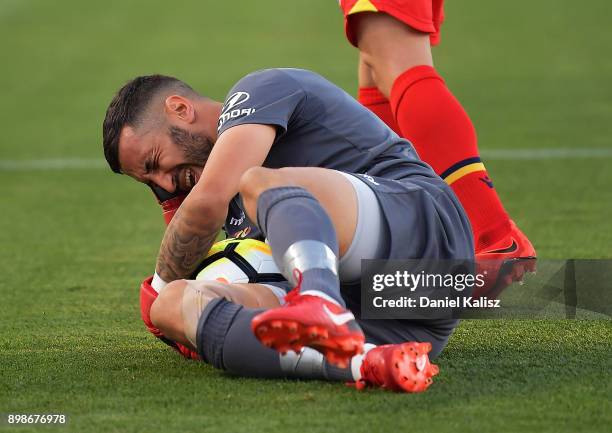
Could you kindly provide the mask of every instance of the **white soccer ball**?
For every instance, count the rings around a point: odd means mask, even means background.
[[[237,283],[265,283],[285,281],[285,279],[277,267],[273,259],[270,247],[263,242],[253,239],[227,239],[214,244],[196,273],[196,280],[214,280],[230,284]]]

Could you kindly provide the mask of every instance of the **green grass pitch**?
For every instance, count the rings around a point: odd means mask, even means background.
[[[151,271],[164,226],[157,206],[144,188],[99,166],[54,170],[49,160],[101,158],[101,123],[106,105],[119,85],[136,74],[159,72],[179,76],[213,98],[222,99],[231,85],[246,73],[263,67],[292,66],[314,69],[354,94],[356,86],[356,53],[344,39],[341,16],[335,1],[116,1],[80,2],[76,1],[0,0],[0,35],[2,59],[0,70],[0,183],[2,187],[0,269],[0,413],[66,413],[71,417],[68,426],[47,431],[102,432],[271,432],[490,431],[584,432],[607,431],[612,423],[612,327],[610,321],[465,321],[438,362],[442,370],[433,387],[421,396],[376,391],[357,392],[339,383],[263,380],[232,378],[203,364],[182,360],[146,332],[138,315],[138,285]],[[441,46],[434,50],[436,65],[475,121],[485,161],[507,208],[544,258],[612,258],[612,143],[612,64],[608,1],[596,0],[586,3],[564,0],[497,2],[476,0],[469,2],[449,1]],[[44,428],[0,425],[1,431],[40,431]],[[560,147],[584,155],[553,157]]]

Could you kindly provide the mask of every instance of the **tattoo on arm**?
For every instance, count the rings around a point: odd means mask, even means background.
[[[183,278],[189,278],[201,262],[204,256],[210,249],[220,228],[207,224],[203,224],[203,219],[190,217],[189,212],[181,212],[185,209],[179,209],[167,229],[161,245],[157,263],[157,272],[163,280],[168,282]]]

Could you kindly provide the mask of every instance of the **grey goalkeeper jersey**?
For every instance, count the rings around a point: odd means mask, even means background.
[[[393,132],[373,113],[340,88],[314,72],[298,69],[279,68],[262,70],[250,74],[243,78],[230,90],[222,110],[218,125],[219,134],[234,126],[242,124],[264,124],[277,126],[276,138],[269,154],[263,165],[270,168],[301,166],[323,167],[347,172],[365,174],[393,179],[399,179],[416,175],[436,177],[432,169],[419,158],[411,144]]]
[[[270,168],[299,166],[322,167],[350,173],[373,176],[367,184],[374,190],[383,209],[388,227],[394,234],[389,257],[439,257],[453,256],[457,249],[444,247],[451,232],[458,230],[469,231],[469,224],[458,201],[450,189],[417,154],[410,142],[398,136],[374,114],[341,89],[313,72],[297,69],[269,69],[252,73],[240,80],[230,91],[222,110],[218,126],[219,134],[234,126],[242,124],[261,124],[276,125],[277,131],[276,138],[263,165]],[[230,237],[260,237],[259,229],[245,216],[237,195],[230,205],[225,228]],[[443,221],[445,233],[424,221]],[[398,234],[405,225],[413,227],[405,239]]]

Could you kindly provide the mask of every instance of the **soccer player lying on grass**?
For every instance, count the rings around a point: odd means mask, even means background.
[[[437,370],[428,362],[427,351],[433,358],[443,350],[457,322],[453,320],[364,320],[353,316],[360,311],[360,259],[474,259],[474,249],[469,222],[454,192],[419,156],[408,141],[399,137],[376,116],[339,88],[311,71],[292,69],[269,69],[250,74],[235,84],[223,105],[200,95],[180,80],[162,76],[139,77],[126,84],[110,103],[103,126],[105,156],[113,170],[172,193],[189,192],[168,226],[159,253],[154,286],[162,290],[150,309],[151,321],[165,337],[196,350],[200,357],[214,366],[237,374],[264,377],[310,377],[355,381],[362,384],[411,391],[425,390]],[[296,287],[281,307],[257,287],[186,281],[210,248],[219,230],[248,220],[254,222],[269,242],[275,261],[285,277]],[[298,355],[285,351],[307,347]],[[273,307],[264,311],[254,305]]]

